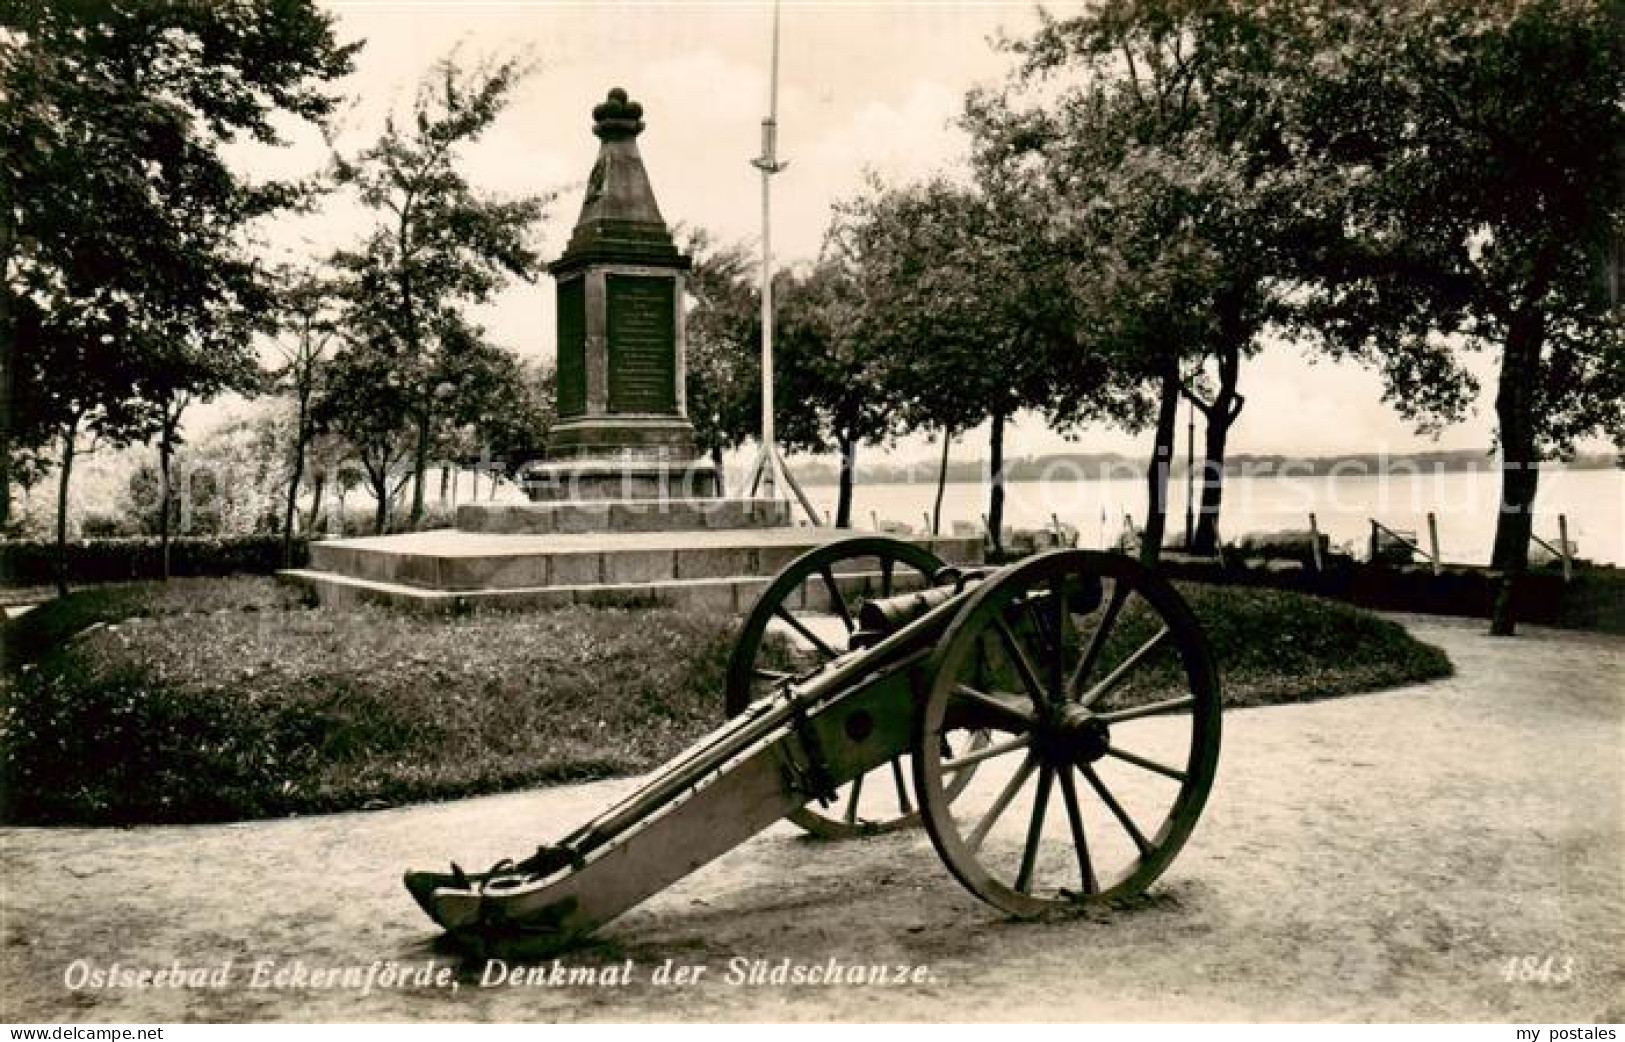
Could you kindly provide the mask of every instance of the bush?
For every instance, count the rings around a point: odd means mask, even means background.
[[[124,538],[141,534],[136,525],[126,518],[96,514],[92,514],[85,517],[80,524],[80,532],[83,539],[94,539]]]
[[[455,511],[448,505],[426,504],[424,514],[419,523],[415,526],[411,523],[409,503],[392,512],[386,531],[390,534],[455,527]],[[372,534],[372,517],[368,516],[366,534]]]
[[[1412,638],[1401,625],[1340,601],[1271,589],[1180,584],[1180,588],[1201,623],[1223,676],[1227,706],[1242,706],[1301,701],[1397,686],[1451,675],[1453,668],[1443,650]]]
[[[324,510],[317,523],[313,536],[339,538],[369,537],[379,534],[375,531],[376,513],[372,501],[359,496],[352,496],[341,511],[337,503],[332,504]],[[416,527],[410,521],[410,491],[409,486],[403,495],[404,502],[394,504],[390,511],[384,534],[397,534],[415,531],[455,527],[455,510],[448,504],[441,504],[436,500],[426,503],[424,517]]]
[[[1283,530],[1271,532],[1249,533],[1230,545],[1229,550],[1234,556],[1280,560],[1294,560],[1310,566],[1315,562],[1314,549],[1315,535],[1308,530]],[[1329,539],[1323,532],[1319,537],[1321,561],[1329,560],[1330,555]]]
[[[170,540],[171,574],[177,576],[221,576],[235,574],[270,574],[282,567],[282,540],[279,534],[223,537],[182,536]],[[65,545],[69,583],[98,583],[161,578],[161,541],[155,537],[82,539]],[[56,545],[52,539],[0,540],[0,582],[7,584],[46,584],[55,580]],[[296,538],[294,545],[296,567],[307,561],[306,543]]]

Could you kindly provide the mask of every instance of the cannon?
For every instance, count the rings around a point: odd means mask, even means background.
[[[826,840],[871,835],[922,825],[948,871],[981,900],[1016,918],[1048,917],[1139,894],[1165,871],[1195,827],[1214,779],[1220,742],[1221,684],[1202,630],[1176,590],[1153,571],[1122,555],[1063,548],[995,569],[951,569],[919,545],[882,537],[859,537],[823,545],[794,560],[768,584],[744,620],[727,669],[721,726],[651,774],[637,790],[572,832],[482,872],[407,872],[405,885],[422,909],[453,938],[479,953],[547,954],[571,946],[621,913],[784,818]]]

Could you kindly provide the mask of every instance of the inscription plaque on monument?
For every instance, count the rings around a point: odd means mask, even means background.
[[[583,278],[575,278],[560,282],[557,289],[557,380],[558,414],[561,418],[583,415],[587,408],[585,290]]]
[[[607,276],[609,405],[611,413],[670,413],[675,411],[675,373],[674,278],[611,274]]]

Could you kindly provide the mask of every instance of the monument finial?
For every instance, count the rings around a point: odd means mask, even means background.
[[[592,114],[595,121],[593,131],[596,136],[605,141],[618,140],[635,137],[646,127],[641,118],[644,111],[640,103],[629,100],[627,92],[618,86],[610,90],[605,101],[594,107]]]

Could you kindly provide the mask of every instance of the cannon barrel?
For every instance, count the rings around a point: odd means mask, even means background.
[[[852,638],[853,647],[871,647],[955,596],[958,591],[954,586],[937,586],[917,591],[912,591],[887,598],[866,601],[861,604],[857,615],[858,631]]]
[[[979,571],[962,574],[950,570],[951,574],[945,584],[864,602],[860,605],[857,618],[859,628],[852,641],[854,647],[868,647],[963,593],[969,586],[984,580],[987,574]],[[1064,583],[1068,611],[1077,614],[1086,614],[1093,611],[1100,605],[1103,595],[1100,581],[1093,577],[1071,576]],[[1049,595],[1046,591],[1034,591],[1027,598],[1043,598]]]

